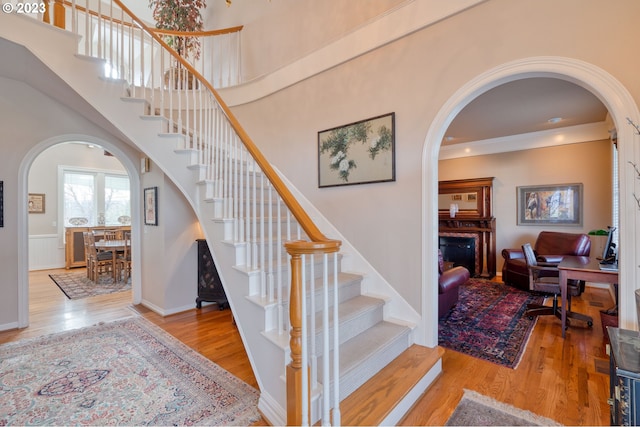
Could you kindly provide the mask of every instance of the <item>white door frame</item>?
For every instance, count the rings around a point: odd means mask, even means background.
[[[20,164],[18,175],[18,215],[17,219],[18,233],[18,328],[26,328],[29,324],[29,306],[28,225],[28,180],[29,172],[34,160],[46,149],[57,144],[72,141],[81,141],[98,145],[104,148],[115,156],[123,165],[129,176],[131,192],[131,218],[141,218],[140,197],[140,179],[136,164],[115,143],[88,135],[66,134],[47,139],[37,144],[25,155]],[[133,220],[131,225],[132,239],[132,262],[136,265],[140,265],[141,249],[141,228],[138,221]],[[132,284],[132,302],[137,305],[141,300],[141,276],[140,269],[134,269],[131,276]]]
[[[422,174],[422,313],[422,322],[416,334],[416,341],[428,346],[436,346],[438,342],[437,322],[438,302],[436,257],[437,251],[438,223],[437,193],[438,189],[438,161],[441,142],[453,118],[471,101],[481,94],[497,86],[520,79],[538,77],[556,78],[572,82],[588,90],[600,99],[609,111],[617,131],[619,156],[620,196],[620,240],[619,244],[620,252],[619,315],[620,327],[636,330],[637,321],[634,294],[638,280],[638,250],[635,243],[640,240],[639,209],[631,194],[640,192],[640,186],[629,161],[640,164],[640,137],[627,122],[628,117],[636,124],[640,123],[640,115],[634,99],[622,84],[610,74],[595,65],[574,59],[562,57],[532,57],[518,60],[501,65],[478,76],[459,89],[440,109],[428,130],[423,149]]]

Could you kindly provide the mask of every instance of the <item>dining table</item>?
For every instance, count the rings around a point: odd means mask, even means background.
[[[124,252],[126,246],[130,246],[130,240],[100,240],[95,242],[96,251],[103,252],[111,251],[113,259],[113,266],[112,270],[114,282],[117,282],[117,270],[116,266],[117,262],[117,256],[119,252]]]

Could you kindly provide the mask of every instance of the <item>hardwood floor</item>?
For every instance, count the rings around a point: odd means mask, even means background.
[[[587,288],[587,292],[572,302],[574,310],[592,315],[594,319],[593,329],[579,326],[569,328],[566,339],[562,340],[559,321],[549,316],[539,318],[520,365],[515,369],[506,368],[445,349],[443,360],[443,373],[414,406],[402,421],[400,425],[443,425],[450,416],[462,395],[464,389],[471,389],[499,400],[553,419],[565,425],[609,425],[608,388],[608,358],[604,351],[602,331],[598,311],[613,305],[608,292],[601,289]],[[0,343],[47,334],[137,315],[143,316],[244,381],[257,388],[257,383],[238,332],[232,321],[230,310],[219,311],[216,306],[208,306],[165,317],[160,316],[142,306],[132,306],[130,292],[105,295],[79,300],[68,300],[48,276],[52,271],[30,272],[30,326],[24,329],[0,332]]]
[[[541,316],[538,320],[519,366],[515,369],[503,367],[449,350],[443,356],[443,373],[426,392],[399,425],[443,425],[453,412],[465,389],[473,390],[498,400],[555,420],[564,425],[609,425],[609,407],[607,403],[609,392],[608,357],[605,353],[599,310],[610,308],[613,303],[608,291],[589,287],[582,295],[571,300],[574,311],[591,315],[594,321],[593,328],[577,325],[568,329],[564,340],[561,336],[560,320],[552,316]]]

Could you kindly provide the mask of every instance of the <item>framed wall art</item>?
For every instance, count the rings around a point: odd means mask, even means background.
[[[318,177],[319,187],[327,187],[380,182],[395,181],[395,112],[318,132]]]
[[[536,186],[523,186],[517,187],[517,225],[582,225],[583,185],[579,183],[569,184],[548,185]]]
[[[144,188],[144,219],[145,225],[157,226],[158,224],[157,194],[157,187]]]
[[[0,181],[0,227],[2,227],[4,226],[3,203],[3,181]]]
[[[41,214],[45,213],[45,194],[28,193],[28,213]]]

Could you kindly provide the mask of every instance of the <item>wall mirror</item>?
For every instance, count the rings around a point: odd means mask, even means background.
[[[486,218],[492,216],[491,207],[491,191],[493,182],[493,178],[482,178],[478,179],[471,179],[444,181],[439,181],[438,209],[440,217],[451,217],[451,208],[453,204],[457,209],[454,217],[471,218]]]

